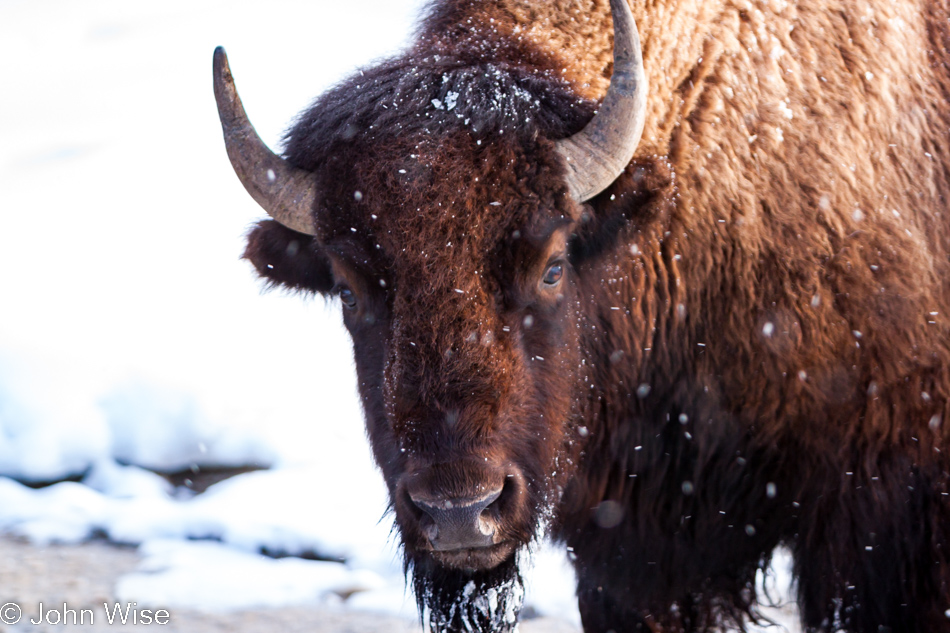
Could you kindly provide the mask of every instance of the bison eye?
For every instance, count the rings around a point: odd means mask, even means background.
[[[555,263],[548,267],[544,275],[542,280],[545,285],[554,286],[559,283],[563,276],[563,265],[559,263]]]
[[[341,288],[339,292],[339,296],[344,306],[348,309],[355,309],[357,302],[355,294],[351,289],[347,288]]]

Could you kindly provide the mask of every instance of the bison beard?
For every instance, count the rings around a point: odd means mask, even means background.
[[[412,584],[421,619],[428,620],[432,633],[454,632],[479,633],[509,633],[515,631],[524,596],[524,589],[518,560],[522,556],[515,556],[493,569],[477,572],[467,572],[445,568],[426,558],[412,560],[407,558],[408,570],[412,577]]]

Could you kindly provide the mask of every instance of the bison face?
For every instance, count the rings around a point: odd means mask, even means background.
[[[268,220],[251,232],[247,255],[261,272],[277,282],[337,297],[353,342],[359,386],[373,452],[387,482],[396,522],[420,602],[433,613],[448,613],[473,580],[482,588],[518,585],[515,553],[542,533],[574,464],[572,419],[589,385],[580,343],[581,309],[570,248],[579,209],[568,194],[553,144],[544,140],[483,144],[464,133],[436,144],[416,139],[408,151],[399,144],[359,148],[346,167],[332,172],[334,188],[319,216],[316,239],[310,240]],[[500,592],[517,603],[517,592]]]
[[[451,145],[416,150],[408,164],[391,156],[374,156],[351,175],[353,187],[339,198],[340,207],[321,227],[322,246],[354,349],[369,438],[390,490],[393,509],[409,557],[460,570],[486,570],[500,565],[537,533],[542,518],[557,496],[566,465],[557,461],[564,451],[580,363],[577,333],[577,299],[568,247],[572,226],[572,204],[561,187],[548,187],[553,172],[518,145],[484,151],[470,139],[459,137]],[[358,182],[389,183],[385,189],[360,191]],[[463,182],[453,174],[481,174]],[[441,195],[432,196],[435,182]]]
[[[370,438],[390,488],[393,505],[407,551],[414,556],[427,555],[447,567],[482,570],[498,565],[535,534],[541,512],[556,494],[555,473],[569,415],[577,355],[572,283],[564,228],[558,228],[532,246],[527,239],[521,243],[522,267],[502,270],[489,257],[452,262],[451,251],[438,255],[424,248],[392,267],[385,289],[371,272],[361,274],[351,258],[336,254],[330,256],[347,326],[353,336],[358,372]],[[441,236],[438,247],[466,250],[463,236]]]

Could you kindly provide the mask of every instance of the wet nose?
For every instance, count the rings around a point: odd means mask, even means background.
[[[410,495],[412,502],[426,514],[423,520],[423,531],[435,550],[447,551],[490,547],[494,542],[495,524],[486,509],[501,496],[502,488],[479,498],[432,499]]]

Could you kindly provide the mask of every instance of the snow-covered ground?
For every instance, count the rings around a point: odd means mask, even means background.
[[[214,609],[317,602],[414,616],[385,510],[385,491],[365,443],[348,341],[335,306],[273,292],[264,295],[249,265],[239,260],[245,231],[263,213],[239,185],[226,158],[211,90],[211,52],[225,44],[242,98],[259,132],[273,147],[294,115],[327,87],[353,70],[406,44],[422,0],[278,1],[166,0],[158,3],[117,0],[0,0],[0,375],[0,530],[40,541],[76,542],[101,533],[118,542],[140,544],[146,559],[141,571],[121,578],[117,592],[141,603]],[[529,580],[529,603],[540,612],[577,620],[570,569],[562,555],[543,551]],[[146,470],[117,462],[167,470],[201,466],[259,464],[273,469],[237,476],[194,498]],[[346,564],[257,556],[261,548],[291,554],[305,552],[346,559]],[[10,479],[48,481],[84,473],[84,480],[32,491]]]

